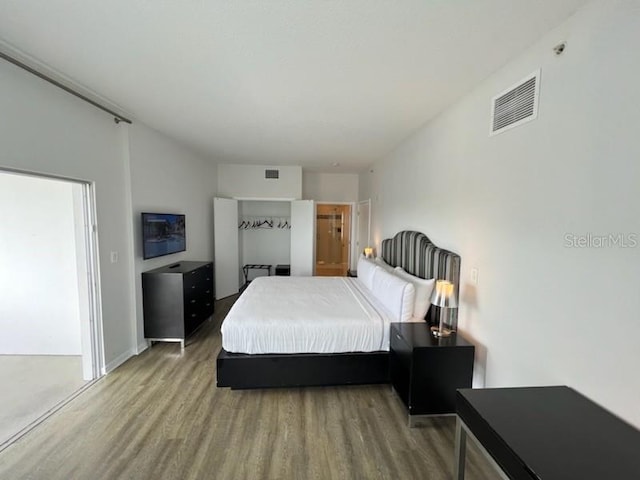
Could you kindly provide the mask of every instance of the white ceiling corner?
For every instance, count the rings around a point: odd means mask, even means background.
[[[305,0],[223,1],[75,0],[0,0],[0,38],[111,101],[140,121],[183,142],[221,163],[296,164],[317,171],[337,171],[330,164],[340,162],[339,171],[358,171],[392,150],[399,142],[580,7],[587,0],[396,0]]]

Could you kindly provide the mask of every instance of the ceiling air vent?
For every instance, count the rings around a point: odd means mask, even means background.
[[[266,169],[265,172],[265,179],[278,179],[279,177],[279,170],[275,169]]]
[[[490,135],[494,135],[533,120],[537,118],[540,76],[540,70],[537,70],[515,85],[493,98],[492,103],[491,128]]]

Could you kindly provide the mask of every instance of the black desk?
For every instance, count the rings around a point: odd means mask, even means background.
[[[458,417],[456,437],[456,471],[454,477],[459,480],[464,478],[465,443],[467,434],[471,434],[501,470],[502,478],[516,479],[567,480],[596,480],[640,479],[640,432],[572,389],[565,386],[545,387],[486,389],[465,389],[457,391],[456,406]]]

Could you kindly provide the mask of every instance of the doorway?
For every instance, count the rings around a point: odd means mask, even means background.
[[[0,215],[3,221],[0,227],[0,314],[0,381],[5,385],[11,385],[0,398],[0,451],[19,438],[59,408],[99,377],[104,362],[99,324],[97,269],[97,247],[92,185],[86,182],[0,170]]]
[[[318,204],[316,211],[316,276],[346,276],[349,269],[350,238],[351,234],[351,205],[345,204]]]

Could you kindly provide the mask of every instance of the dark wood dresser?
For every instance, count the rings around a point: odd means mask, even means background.
[[[214,311],[214,283],[213,262],[183,261],[142,273],[143,304],[144,314],[144,332],[145,338],[151,341],[173,341],[180,342],[183,349],[185,339],[199,327]]]

